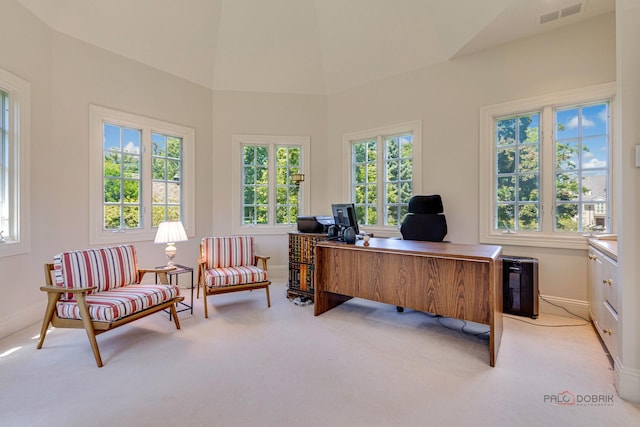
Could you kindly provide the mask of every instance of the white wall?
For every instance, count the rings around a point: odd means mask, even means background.
[[[39,145],[48,143],[51,139],[51,34],[47,27],[14,1],[2,0],[0,34],[3,46],[0,56],[0,67],[31,83],[31,159],[32,169],[40,169],[44,175],[48,169],[46,159],[39,151]],[[0,258],[0,293],[6,297],[0,315],[0,338],[35,321],[43,315],[46,299],[38,289],[43,283],[42,262],[44,252],[43,247],[46,243],[42,230],[50,226],[46,214],[48,206],[42,204],[39,199],[46,194],[47,190],[41,187],[43,180],[32,176],[31,181],[32,194],[31,201],[32,253]]]
[[[640,52],[638,48],[640,39],[640,0],[618,0],[616,4],[617,22],[617,70],[618,104],[622,113],[617,122],[619,131],[616,142],[616,153],[620,166],[616,175],[617,212],[620,225],[618,268],[618,300],[621,301],[618,341],[619,355],[615,362],[616,386],[621,397],[640,403],[640,340],[638,332],[640,321],[640,266],[639,262],[640,244],[640,228],[637,223],[640,216],[640,169],[634,165],[636,145],[640,144],[639,130],[640,106]]]
[[[477,239],[478,113],[481,106],[615,80],[615,22],[610,15],[569,28],[464,57],[331,96],[228,92],[212,91],[52,31],[12,0],[2,0],[3,25],[0,29],[0,39],[20,41],[4,45],[0,65],[32,83],[32,253],[0,259],[0,289],[20,303],[7,305],[0,313],[0,338],[42,318],[46,297],[37,289],[43,282],[41,266],[60,250],[88,247],[88,105],[92,103],[195,127],[197,143],[196,238],[178,245],[178,262],[194,264],[199,236],[228,234],[231,229],[230,149],[232,133],[311,136],[311,164],[303,190],[311,192],[311,214],[326,214],[342,188],[341,141],[344,133],[419,119],[423,120],[423,192],[443,194],[452,241],[475,243]],[[541,293],[582,303],[587,300],[585,254],[581,251],[505,247],[505,253],[539,257]],[[259,251],[272,256],[270,265],[284,267],[287,261],[286,236],[261,236],[257,239]],[[156,264],[163,256],[161,247],[150,242],[137,243],[141,264]]]
[[[370,84],[329,97],[329,150],[340,152],[342,134],[418,119],[423,120],[423,179],[422,186],[424,194],[438,193],[442,195],[449,228],[448,240],[463,243],[477,243],[479,232],[477,215],[478,209],[478,161],[479,109],[483,106],[602,83],[615,81],[615,21],[613,13],[590,21],[442,63],[410,73]],[[587,315],[586,256],[584,251],[512,247],[504,247],[504,254],[535,257],[539,259],[540,293],[569,300],[564,302]],[[334,167],[326,178],[331,188],[341,188],[342,175]],[[553,307],[545,305],[542,310],[551,311]]]
[[[45,144],[37,143],[47,163],[47,172],[41,176],[41,169],[33,170],[33,175],[47,180],[41,183],[50,189],[39,201],[43,206],[55,206],[48,213],[49,222],[42,231],[48,233],[55,243],[50,248],[56,251],[82,248],[88,246],[89,214],[89,140],[89,105],[94,104],[191,127],[196,130],[196,166],[198,173],[196,180],[196,233],[207,228],[211,202],[209,160],[211,156],[211,114],[212,91],[206,88],[175,77],[61,34],[54,31],[52,55],[52,130],[50,140]],[[163,246],[143,242],[135,245],[141,249],[138,254],[141,263],[150,262],[157,264],[163,259]],[[185,243],[179,243],[176,261],[193,263],[197,258],[197,241],[193,239]],[[60,226],[51,229],[51,222]],[[153,254],[145,259],[146,252]]]
[[[211,189],[213,196],[213,213],[211,217],[210,234],[219,236],[229,234],[232,227],[231,209],[232,183],[228,182],[231,175],[232,134],[254,134],[288,136],[311,136],[311,168],[305,168],[305,182],[301,184],[303,191],[310,192],[311,198],[310,211],[305,214],[327,214],[331,207],[325,203],[327,189],[325,180],[327,172],[327,105],[325,96],[313,95],[297,95],[215,91],[213,98],[213,179]],[[288,245],[287,234],[265,236],[256,236],[256,244],[258,252],[271,257],[268,268],[281,270],[288,267]]]
[[[42,319],[47,298],[38,288],[44,284],[43,264],[50,261],[59,251],[89,247],[89,135],[88,122],[89,104],[95,104],[196,128],[196,166],[198,172],[196,190],[196,234],[209,228],[211,215],[212,97],[211,90],[52,31],[12,1],[3,0],[0,40],[18,40],[16,44],[4,43],[0,66],[26,79],[32,86],[31,187],[32,191],[31,210],[32,241],[30,254],[0,258],[0,293],[11,296],[11,303],[4,304],[0,316],[0,338]],[[141,266],[152,266],[164,263],[164,247],[150,242],[136,242]],[[177,262],[194,265],[197,258],[198,238],[178,245]]]

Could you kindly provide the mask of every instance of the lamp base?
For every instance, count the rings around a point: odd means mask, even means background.
[[[167,267],[174,267],[175,265],[173,261],[175,257],[177,250],[174,243],[167,243],[167,247],[165,249],[165,253],[168,260],[167,265]]]

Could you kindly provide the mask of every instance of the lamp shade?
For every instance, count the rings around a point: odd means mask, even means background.
[[[155,237],[154,243],[158,244],[163,243],[173,243],[183,241],[188,241],[187,236],[184,228],[181,221],[167,221],[160,223]]]

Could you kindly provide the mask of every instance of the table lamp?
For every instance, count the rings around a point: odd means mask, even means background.
[[[176,254],[177,250],[175,246],[175,242],[187,241],[187,235],[181,221],[166,221],[160,223],[155,238],[154,243],[157,244],[166,243],[165,252],[168,260],[167,267],[174,267],[173,260]]]

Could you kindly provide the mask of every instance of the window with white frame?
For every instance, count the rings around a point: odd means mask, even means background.
[[[540,161],[539,157],[540,149],[540,111],[512,116],[495,118],[495,160],[496,164],[495,179],[496,192],[495,209],[495,228],[503,230],[539,230],[540,222]]]
[[[585,243],[584,234],[612,231],[611,214],[611,135],[612,109],[615,84],[606,84],[578,90],[481,108],[480,169],[480,242],[487,243],[556,247],[582,248]]]
[[[343,138],[344,147],[349,169],[345,173],[349,178],[349,188],[345,189],[356,209],[356,214],[359,224],[373,229],[396,228],[400,225],[407,210],[409,200],[412,195],[420,193],[421,185],[421,121],[416,121],[398,125],[347,134]]]
[[[269,233],[281,228],[287,230],[296,225],[297,217],[305,212],[308,202],[303,184],[296,185],[291,179],[292,174],[305,174],[304,170],[308,162],[310,137],[260,135],[233,135],[234,171],[234,180],[238,189],[234,190],[233,215],[233,225],[236,232]]]
[[[92,212],[91,243],[110,243],[122,241],[122,233],[126,233],[128,242],[153,239],[160,221],[181,220],[188,234],[193,221],[194,209],[193,191],[195,131],[191,128],[97,106],[90,106],[92,167],[91,180],[92,195],[91,204]]]
[[[5,229],[8,229],[9,216],[9,170],[10,172],[9,162],[9,97],[8,93],[0,89],[0,239],[4,240]]]
[[[24,80],[0,68],[0,256],[6,256],[29,252],[30,248],[30,215],[29,211],[30,185],[28,167],[30,159],[30,84]]]

